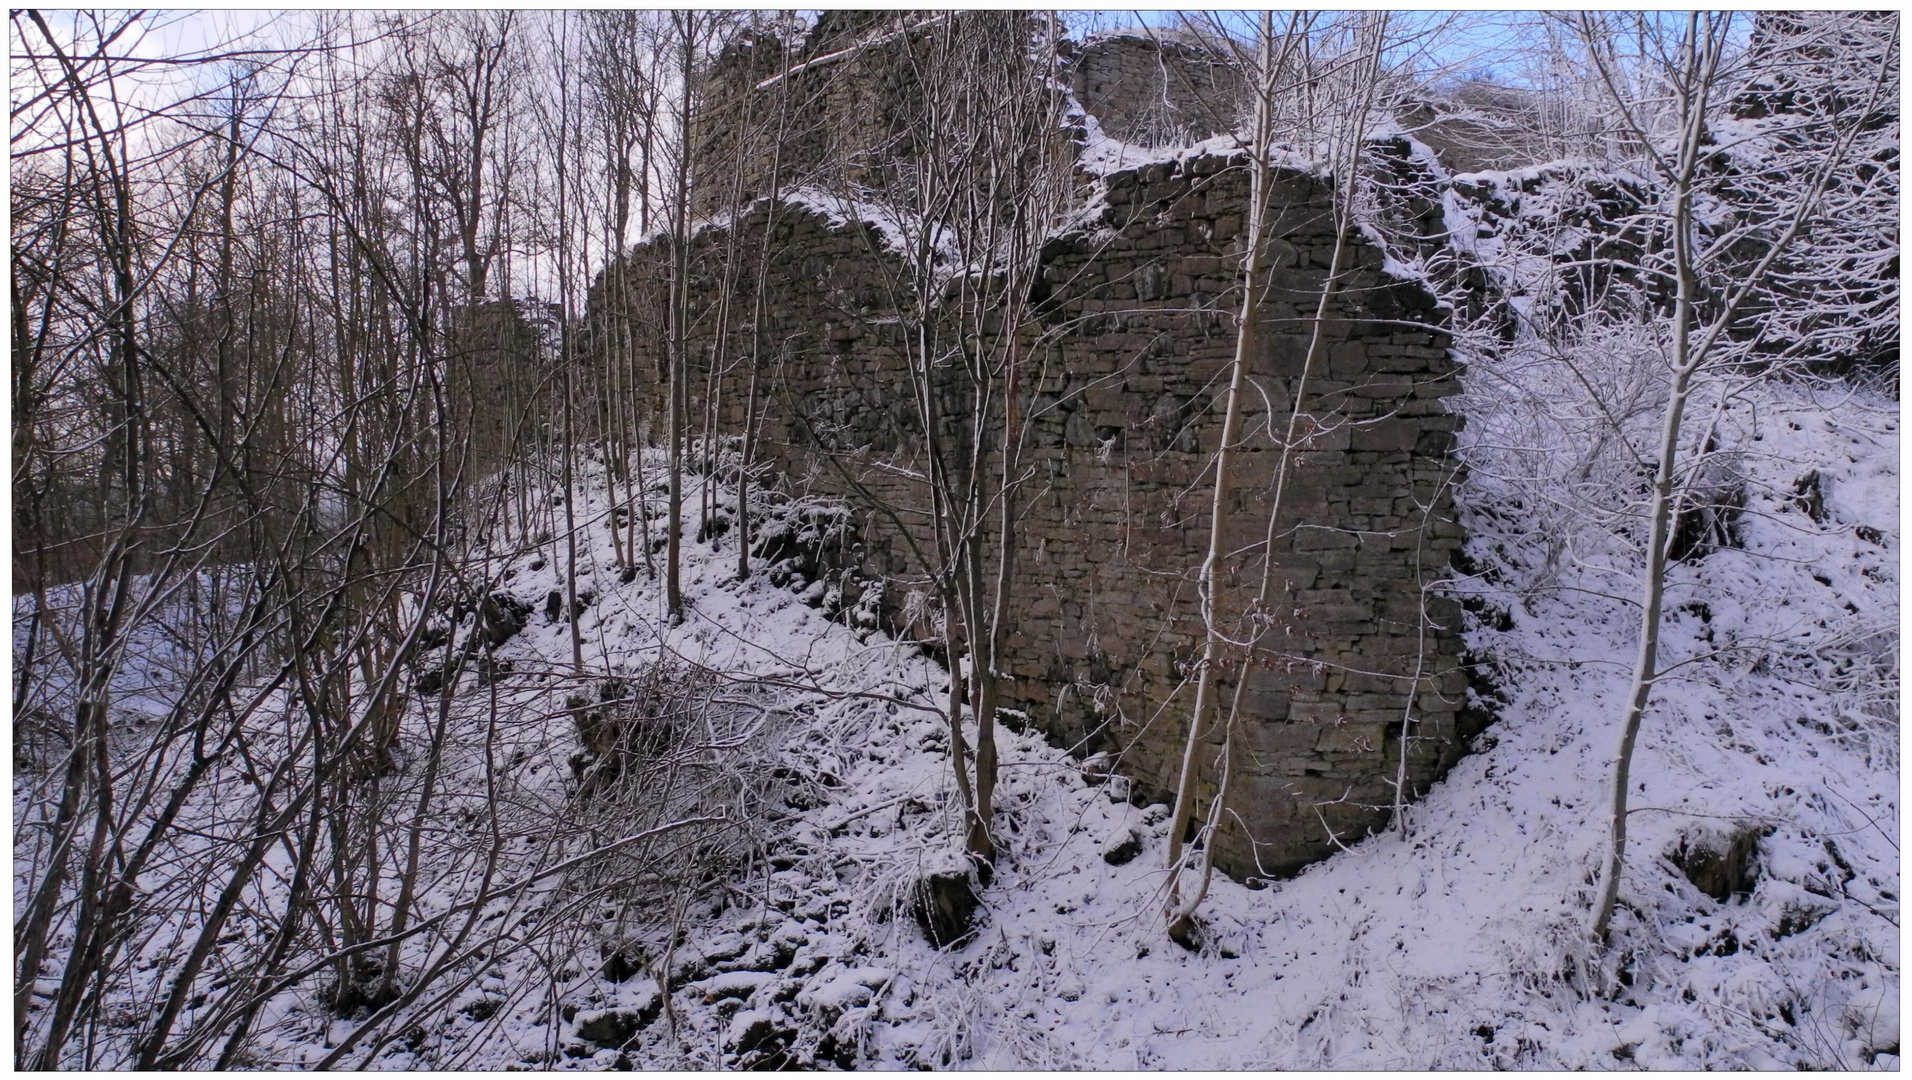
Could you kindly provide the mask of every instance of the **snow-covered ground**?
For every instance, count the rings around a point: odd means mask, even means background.
[[[1204,909],[1210,945],[1197,955],[1168,942],[1159,915],[1166,806],[1134,806],[1038,736],[1002,732],[1001,861],[971,939],[939,951],[903,910],[911,882],[950,863],[953,798],[941,718],[945,676],[915,648],[887,639],[855,605],[833,619],[831,586],[768,565],[738,582],[733,531],[685,546],[686,621],[664,618],[662,582],[640,572],[624,583],[614,563],[600,472],[584,470],[578,588],[596,595],[579,620],[587,669],[633,673],[660,662],[707,668],[764,708],[727,735],[748,768],[783,771],[782,804],[746,829],[760,848],[691,896],[681,943],[615,982],[599,970],[610,915],[563,883],[511,900],[512,920],[568,920],[564,935],[511,937],[456,967],[461,985],[369,1062],[380,1068],[713,1067],[779,1061],[865,1067],[1063,1068],[1896,1067],[1898,1063],[1898,407],[1878,396],[1777,383],[1750,388],[1716,423],[1748,491],[1733,545],[1675,567],[1662,682],[1634,764],[1632,838],[1613,946],[1596,953],[1581,938],[1604,832],[1605,783],[1635,635],[1629,584],[1599,536],[1551,548],[1494,506],[1514,491],[1482,466],[1461,496],[1477,565],[1503,568],[1466,584],[1483,616],[1469,643],[1493,665],[1503,702],[1480,747],[1410,812],[1407,836],[1374,836],[1286,881],[1256,891],[1219,877]],[[458,698],[475,709],[497,693],[513,723],[488,750],[482,729],[453,736],[447,752],[444,814],[466,800],[509,799],[509,867],[534,868],[589,845],[578,837],[535,836],[538,821],[577,820],[576,723],[559,699],[572,655],[568,623],[540,612],[568,558],[561,538],[503,558],[507,591],[534,608],[528,626],[499,650],[514,671],[489,687],[467,671]],[[246,1060],[258,1065],[314,1065],[355,1025],[326,1011],[314,976],[271,1001]],[[1694,888],[1671,857],[1747,829],[1759,836],[1751,894],[1718,902]],[[148,977],[120,1010],[151,1000],[182,942],[152,932],[134,950]],[[128,724],[161,710],[139,694],[142,671],[185,661],[157,644],[121,674]],[[829,507],[774,506],[758,531],[829,527]],[[448,869],[422,900],[424,914],[455,909],[461,877]],[[591,825],[614,835],[652,820],[605,812]],[[1104,854],[1125,844],[1140,851],[1116,866]],[[1495,428],[1481,417],[1472,437],[1483,448]],[[32,789],[16,775],[15,817]]]
[[[730,537],[684,546],[688,620],[670,627],[655,580],[616,581],[607,534],[590,528],[579,564],[600,599],[582,618],[588,660],[630,669],[664,654],[778,685],[786,716],[772,753],[822,783],[823,796],[774,828],[768,866],[700,898],[665,979],[672,1008],[663,1010],[654,973],[610,982],[585,958],[554,993],[526,991],[480,1021],[461,998],[411,1046],[395,1044],[375,1065],[564,1068],[736,1065],[774,1056],[863,1067],[1045,1068],[1896,1067],[1898,1060],[1897,404],[1862,394],[1834,400],[1778,385],[1734,421],[1750,489],[1741,542],[1680,568],[1668,627],[1677,676],[1661,687],[1636,759],[1632,841],[1613,947],[1598,954],[1581,942],[1601,842],[1607,764],[1633,643],[1629,607],[1576,568],[1551,590],[1479,587],[1507,616],[1471,632],[1473,647],[1496,660],[1503,702],[1483,745],[1411,812],[1409,836],[1375,836],[1287,881],[1256,891],[1219,878],[1205,909],[1212,941],[1201,955],[1170,944],[1158,923],[1165,806],[1133,807],[1038,737],[1003,733],[1003,859],[972,939],[939,951],[895,905],[909,881],[949,860],[952,797],[939,718],[941,673],[913,649],[822,615],[816,582],[736,581]],[[1751,895],[1717,902],[1692,886],[1668,854],[1748,825],[1760,831]],[[569,658],[568,628],[538,618],[503,654],[559,665]],[[558,585],[562,546],[520,556],[511,591],[533,602]],[[1816,522],[1793,488],[1803,470],[1818,471],[1825,513]],[[503,954],[489,983],[519,987],[535,957]],[[1141,854],[1118,867],[1103,854],[1133,833]],[[300,1060],[299,1046],[267,1036],[273,1060]],[[602,519],[602,493],[579,501],[585,521]],[[575,737],[562,716],[547,737],[562,747]]]
[[[633,672],[666,657],[774,691],[776,720],[751,728],[761,766],[788,768],[805,783],[782,821],[758,825],[769,859],[698,893],[668,967],[615,982],[598,974],[596,916],[579,908],[569,959],[544,948],[502,949],[414,1032],[379,1053],[375,1067],[723,1066],[782,1056],[865,1067],[1757,1067],[1898,1065],[1897,403],[1782,384],[1758,390],[1719,427],[1749,482],[1740,543],[1676,568],[1666,649],[1676,675],[1661,686],[1634,767],[1632,840],[1614,946],[1598,955],[1580,942],[1600,845],[1607,763],[1635,632],[1625,590],[1605,564],[1574,547],[1547,589],[1513,578],[1472,585],[1490,614],[1470,643],[1495,663],[1504,702],[1482,745],[1411,811],[1408,836],[1375,836],[1287,881],[1256,891],[1219,878],[1205,908],[1212,943],[1198,956],[1169,943],[1158,923],[1165,806],[1132,806],[1037,736],[1003,732],[1003,858],[972,939],[938,951],[897,907],[910,881],[949,862],[952,805],[937,666],[853,617],[828,619],[825,582],[736,580],[733,534],[685,545],[686,622],[664,619],[661,583],[641,573],[623,584],[613,563],[601,484],[581,500],[580,588],[598,594],[580,620],[588,667]],[[510,732],[516,800],[557,806],[575,784],[563,764],[578,747],[573,719],[553,700]],[[314,979],[276,998],[252,1050],[256,1063],[313,1064],[353,1023],[327,1017]],[[1669,854],[1747,826],[1761,833],[1751,895],[1719,903],[1690,885]],[[517,667],[496,688],[520,703],[557,695],[540,677],[570,663],[569,626],[538,614],[499,653]],[[509,591],[536,607],[560,584],[566,549],[556,541],[510,557]],[[1478,559],[1537,539],[1496,525],[1494,482],[1481,476],[1465,494]],[[130,723],[156,707],[136,694],[144,665],[182,660],[157,646],[121,676]],[[474,737],[452,752],[451,777],[475,776],[484,762]],[[142,963],[159,968],[176,943],[156,934]],[[782,507],[768,528],[831,519]],[[1103,855],[1133,835],[1141,851],[1120,866]],[[460,695],[487,696],[469,673]]]

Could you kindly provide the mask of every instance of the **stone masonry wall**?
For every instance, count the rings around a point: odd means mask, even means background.
[[[1131,31],[1095,36],[1067,51],[1071,88],[1082,107],[1097,119],[1106,135],[1141,146],[1178,146],[1205,139],[1234,127],[1243,94],[1240,72],[1215,52],[1197,42],[1185,42],[1171,30]]]
[[[1238,254],[1248,186],[1240,160],[1206,155],[1109,175],[1100,219],[1045,245],[1041,321],[1023,331],[1033,371],[1023,407],[1033,426],[1009,638],[1005,704],[1079,752],[1108,751],[1144,798],[1172,791],[1192,693],[1189,663],[1201,644],[1196,575],[1207,539],[1208,495],[1239,297]],[[1460,754],[1465,687],[1455,609],[1425,592],[1461,539],[1447,495],[1454,417],[1441,404],[1454,385],[1446,339],[1421,288],[1386,277],[1378,250],[1352,237],[1352,274],[1327,311],[1323,349],[1302,403],[1308,441],[1297,460],[1277,526],[1274,629],[1246,681],[1229,804],[1235,815],[1217,847],[1219,865],[1237,876],[1284,876],[1387,821],[1407,717],[1409,782],[1420,793]],[[741,433],[753,354],[760,392],[758,456],[775,461],[791,489],[837,495],[860,509],[863,571],[889,581],[888,610],[923,579],[895,520],[873,505],[928,507],[927,493],[911,478],[917,435],[900,324],[887,300],[897,276],[877,230],[794,205],[760,202],[727,228],[707,228],[697,237],[691,416],[714,394],[721,432]],[[1268,332],[1250,371],[1284,428],[1334,241],[1330,190],[1310,177],[1288,174],[1275,187],[1275,284],[1262,309]],[[1274,467],[1267,410],[1258,398],[1248,417],[1230,549],[1250,549],[1262,540]],[[663,247],[632,254],[626,303],[642,324],[631,337],[661,371],[662,273]],[[751,326],[751,274],[741,274],[721,328],[714,267],[726,251],[769,251],[763,325]],[[1258,585],[1258,562],[1229,567],[1228,590],[1236,612]]]
[[[731,43],[704,74],[699,108],[695,118],[693,212],[709,215],[735,203],[769,194],[775,185],[780,190],[868,183],[914,152],[921,102],[915,98],[919,69],[948,61],[912,38],[886,35],[922,19],[923,12],[823,12],[808,39],[788,52],[772,35],[744,36]],[[1071,93],[1108,136],[1139,146],[1182,146],[1235,128],[1246,94],[1239,72],[1226,56],[1188,32],[1161,28],[1101,33],[1082,42],[1058,41],[1058,57]],[[1037,21],[1021,15],[967,13],[967,34],[990,33],[997,41],[1038,35]],[[774,92],[758,91],[757,84],[778,75]]]
[[[1011,67],[1036,63],[1019,49],[1035,31],[1035,22],[1025,13],[994,11],[948,13],[961,30],[932,43],[930,35],[951,33],[950,27],[909,35],[897,33],[903,28],[931,22],[924,11],[827,11],[820,14],[809,37],[789,53],[770,35],[744,37],[731,43],[704,73],[694,129],[692,212],[707,215],[760,196],[807,187],[881,186],[900,164],[918,157],[927,123],[921,89],[946,67],[987,59]],[[1186,62],[1176,67],[1175,89],[1199,75]],[[937,106],[946,118],[956,106],[954,94]],[[758,90],[758,84],[775,75],[774,90]],[[1010,84],[989,87],[996,94],[1011,92]],[[992,77],[1007,77],[999,65]]]

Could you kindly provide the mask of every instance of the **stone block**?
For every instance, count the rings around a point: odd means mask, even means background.
[[[1359,542],[1358,537],[1349,532],[1319,527],[1311,527],[1296,532],[1294,546],[1297,551],[1319,551],[1355,548]]]
[[[1289,712],[1290,721],[1297,724],[1316,725],[1328,725],[1343,719],[1345,712],[1341,702],[1337,700],[1297,700],[1291,702]]]
[[[1422,434],[1421,425],[1401,420],[1383,420],[1358,426],[1351,437],[1351,449],[1357,452],[1378,452],[1409,451],[1414,449]]]
[[[1318,752],[1344,754],[1378,754],[1385,742],[1385,723],[1360,723],[1351,721],[1323,725],[1319,730],[1315,747]]]

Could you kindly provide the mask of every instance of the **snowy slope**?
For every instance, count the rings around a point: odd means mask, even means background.
[[[1750,484],[1741,543],[1677,568],[1667,649],[1679,676],[1662,686],[1636,761],[1632,844],[1614,948],[1597,956],[1579,940],[1603,832],[1598,825],[1615,714],[1632,648],[1632,615],[1610,563],[1580,557],[1546,590],[1512,579],[1472,584],[1486,617],[1471,644],[1496,662],[1503,705],[1482,746],[1410,813],[1409,837],[1377,836],[1259,892],[1220,878],[1205,909],[1212,945],[1198,956],[1169,943],[1158,926],[1165,806],[1135,807],[1037,737],[1004,732],[1000,809],[1006,852],[972,940],[937,951],[898,907],[914,878],[949,865],[952,828],[938,667],[849,614],[826,619],[824,582],[736,580],[731,539],[685,544],[689,618],[676,628],[663,618],[661,584],[641,574],[623,584],[612,562],[601,488],[581,499],[580,588],[598,594],[580,621],[588,667],[631,672],[663,659],[706,666],[775,691],[775,717],[750,733],[756,763],[800,778],[784,820],[752,823],[768,857],[698,892],[671,958],[616,983],[598,973],[602,915],[552,892],[513,905],[525,920],[556,912],[570,929],[470,964],[461,988],[373,1060],[375,1068],[708,1066],[784,1061],[870,1067],[1690,1067],[1896,1066],[1898,1000],[1897,409],[1893,401],[1763,387],[1719,425]],[[531,703],[499,745],[512,764],[499,789],[531,823],[572,795],[576,730],[542,675],[569,665],[568,625],[538,616],[500,651],[516,671],[487,690],[466,677],[461,697]],[[250,1052],[253,1064],[314,1065],[352,1026],[316,1002],[324,983],[309,979],[274,999]],[[1666,857],[1681,846],[1749,826],[1762,833],[1752,894],[1720,903],[1700,893]],[[565,546],[554,541],[507,558],[512,592],[535,607],[559,584]],[[1535,539],[1495,524],[1496,485],[1482,472],[1465,492],[1478,559]],[[450,784],[483,799],[481,731],[454,739]],[[529,867],[571,838],[526,837],[513,851]],[[769,527],[830,521],[831,514],[784,506]],[[138,664],[126,672],[129,724],[156,705],[137,696]],[[160,933],[141,946],[157,976],[174,945]],[[454,903],[448,891],[424,898],[427,913]],[[1104,855],[1126,845],[1134,857],[1115,866]]]
[[[444,1029],[377,1062],[386,1068],[455,1063],[522,1067],[723,1066],[770,1059],[869,1066],[1026,1067],[1897,1067],[1897,408],[1864,395],[1814,402],[1799,388],[1777,387],[1729,424],[1753,483],[1742,543],[1682,568],[1669,649],[1689,662],[1659,695],[1637,757],[1632,844],[1614,948],[1597,955],[1580,942],[1599,846],[1603,783],[1634,630],[1618,588],[1501,593],[1506,629],[1476,628],[1473,646],[1497,659],[1504,705],[1483,746],[1411,812],[1409,837],[1378,836],[1259,892],[1220,879],[1206,908],[1212,943],[1200,956],[1169,943],[1158,926],[1164,807],[1133,807],[1038,738],[1005,733],[1002,809],[1007,851],[972,940],[938,951],[894,904],[912,877],[947,864],[952,800],[936,713],[942,675],[911,649],[820,616],[814,583],[735,582],[730,544],[685,544],[690,618],[668,627],[655,582],[616,582],[605,536],[593,534],[582,561],[603,598],[583,619],[590,650],[624,665],[664,652],[791,686],[784,756],[829,778],[825,799],[778,827],[768,867],[703,903],[667,977],[672,1008],[661,1011],[656,977],[612,981],[576,971],[556,1001],[530,995],[482,1025],[448,1008]],[[1700,893],[1665,856],[1682,842],[1749,824],[1762,830],[1752,895],[1718,902]],[[563,625],[532,629],[506,647],[557,661],[569,653]],[[1803,462],[1820,472],[1826,514],[1816,522],[1792,491]],[[512,587],[528,599],[554,584],[560,554],[547,545],[541,570],[521,572]],[[1103,855],[1134,832],[1142,851],[1119,867]]]

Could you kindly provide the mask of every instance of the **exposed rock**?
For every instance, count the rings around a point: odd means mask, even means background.
[[[1131,828],[1126,830],[1103,846],[1102,855],[1105,862],[1115,866],[1122,866],[1134,860],[1143,851],[1143,839],[1139,832]]]
[[[1825,505],[1826,490],[1828,483],[1817,469],[1809,471],[1797,479],[1794,486],[1794,503],[1816,523],[1824,524],[1828,517]]]
[[[783,965],[777,963],[777,949],[766,942],[751,942],[749,948],[742,954],[734,958],[715,962],[713,966],[717,972],[722,973],[737,971],[746,971],[759,972],[780,970]]]
[[[612,949],[601,946],[600,954],[603,958],[603,963],[599,970],[599,976],[614,983],[621,983],[627,981],[644,970],[644,958],[638,949]]]
[[[975,914],[980,905],[975,870],[950,868],[931,872],[918,880],[908,903],[910,915],[917,921],[930,943],[940,948],[947,947],[967,937],[972,931]]]
[[[439,666],[433,666],[419,674],[413,684],[414,693],[422,697],[433,697],[441,693],[445,682],[443,668]]]
[[[1760,830],[1753,826],[1744,826],[1724,835],[1710,833],[1685,836],[1667,856],[1698,890],[1718,901],[1724,902],[1733,896],[1749,893],[1757,881],[1757,853]]]
[[[1723,469],[1715,468],[1705,472],[1682,501],[1674,521],[1668,551],[1669,558],[1677,562],[1691,561],[1714,551],[1739,547],[1738,522],[1745,505],[1745,488],[1743,479]]]
[[[532,609],[530,605],[522,602],[504,593],[493,593],[480,604],[477,625],[478,633],[485,644],[493,648],[503,645],[525,627]]]
[[[635,1008],[613,1008],[577,1013],[575,1019],[576,1033],[579,1038],[603,1047],[620,1048],[630,1043],[642,1029],[654,1021],[661,1012],[662,1000],[653,992],[645,1003]]]
[[[854,1070],[861,1056],[856,1041],[838,1038],[835,1032],[825,1034],[818,1044],[817,1057],[828,1059],[840,1069],[846,1071]]]
[[[1781,907],[1780,916],[1773,933],[1774,939],[1781,939],[1808,930],[1838,909],[1835,905],[1795,900],[1784,903]]]
[[[674,991],[691,982],[707,977],[712,972],[709,965],[702,957],[690,956],[678,961],[668,980],[669,988]]]
[[[1209,137],[1229,128],[1243,93],[1240,72],[1219,49],[1195,36],[1164,27],[1097,34],[1075,48],[1070,65],[1071,87],[1087,111],[1096,116],[1105,134],[1145,146],[1177,145]]]
[[[726,1030],[724,1045],[726,1051],[737,1056],[736,1064],[739,1068],[761,1070],[777,1070],[789,1064],[788,1048],[796,1038],[796,1030],[782,1023],[773,1014],[760,1010],[746,1010],[733,1017]]]

